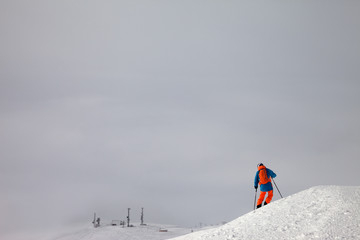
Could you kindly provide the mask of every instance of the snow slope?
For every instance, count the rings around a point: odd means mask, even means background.
[[[146,226],[138,226],[131,228],[123,228],[119,226],[103,226],[98,228],[94,228],[89,224],[82,226],[75,226],[71,229],[64,230],[52,231],[35,236],[24,233],[20,233],[16,236],[0,236],[0,240],[21,240],[25,239],[42,240],[163,240],[167,239],[178,240],[236,240],[277,239],[275,240],[286,239],[360,239],[360,187],[318,186],[309,189],[279,200],[273,202],[268,205],[244,215],[233,221],[227,224],[214,228],[191,233],[191,229],[174,227],[175,226],[153,224]],[[159,232],[160,228],[169,230],[167,232]]]
[[[59,230],[47,233],[40,234],[36,236],[28,237],[24,238],[24,235],[10,237],[4,239],[9,240],[21,240],[25,239],[48,240],[163,240],[172,238],[186,234],[190,233],[192,230],[188,228],[182,228],[170,225],[156,224],[151,224],[144,226],[140,226],[140,224],[133,224],[136,226],[130,228],[126,227],[106,225],[96,228],[92,227],[91,224],[86,224],[88,225],[76,226],[73,228],[65,230]],[[159,229],[166,230],[168,232],[160,232]]]
[[[172,239],[173,240],[236,240],[243,239],[247,240],[264,239],[336,239],[360,239],[360,187],[320,186],[309,189],[271,203],[268,205],[247,214],[223,226],[213,229],[194,233]]]
[[[103,225],[95,229],[90,222],[85,224],[75,224],[75,225],[59,227],[51,229],[45,229],[41,232],[35,231],[23,231],[7,235],[0,235],[0,240],[73,240],[164,240],[187,234],[193,231],[197,231],[212,228],[212,227],[194,228],[196,229],[188,228],[184,228],[171,225],[157,224],[149,224],[141,227],[139,223],[133,223],[134,227],[111,226],[110,224]],[[168,231],[162,232],[159,229]],[[106,220],[103,222],[112,222]]]

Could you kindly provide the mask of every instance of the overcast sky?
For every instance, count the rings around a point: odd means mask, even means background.
[[[318,185],[359,185],[360,149],[360,2],[354,1],[158,1],[31,0],[0,0],[0,129],[0,234],[77,222],[91,222],[94,211],[104,219],[126,219],[127,207],[132,208],[132,220],[139,223],[141,206],[145,208],[145,222],[168,223],[191,227],[201,223],[213,224],[234,219],[253,209],[254,192],[253,183],[257,163],[262,162],[277,174],[276,182],[284,196]],[[280,197],[276,191],[274,200]]]

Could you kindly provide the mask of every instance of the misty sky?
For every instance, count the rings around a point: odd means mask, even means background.
[[[139,223],[141,206],[145,208],[145,222],[177,224],[183,226],[194,226],[200,223],[214,224],[235,219],[253,208],[254,193],[253,182],[257,163],[262,162],[277,174],[276,182],[285,197],[315,185],[359,185],[360,126],[360,2],[356,1],[171,1],[167,0],[129,1],[62,0],[52,1],[0,0],[0,235],[14,231],[57,226],[74,222],[91,222],[94,210],[104,219],[125,219],[128,207],[132,208],[132,220]],[[276,191],[274,200],[280,197]]]

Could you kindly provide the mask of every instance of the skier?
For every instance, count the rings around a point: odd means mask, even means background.
[[[254,187],[257,191],[258,185],[259,183],[260,185],[260,195],[257,202],[257,208],[261,207],[265,197],[266,193],[268,193],[268,195],[264,203],[264,206],[271,202],[273,195],[273,189],[271,181],[271,178],[275,178],[276,174],[271,170],[267,168],[261,163],[259,163],[257,167],[258,167],[258,171],[256,173],[254,183]]]

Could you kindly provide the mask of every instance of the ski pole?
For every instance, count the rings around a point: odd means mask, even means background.
[[[278,188],[274,180],[275,179],[272,179],[281,197],[282,198],[283,198],[281,193]]]
[[[254,212],[256,208],[256,201],[257,193],[257,189],[256,187],[255,193],[254,206]]]

